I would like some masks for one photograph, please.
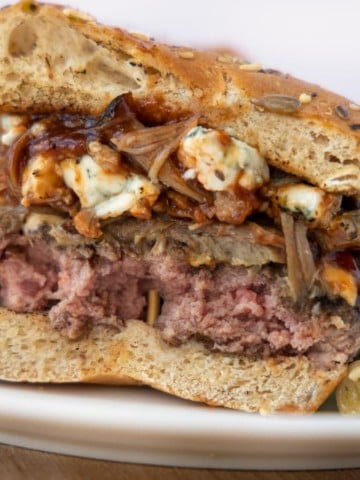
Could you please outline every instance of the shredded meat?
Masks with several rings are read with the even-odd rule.
[[[249,215],[261,205],[254,194],[248,191],[240,193],[240,189],[238,189],[237,193],[231,192],[216,192],[215,196],[214,207],[216,217],[222,222],[238,225],[241,225]]]
[[[75,221],[75,226],[82,235],[94,237],[101,235],[100,225],[86,223],[89,216],[87,211],[83,216],[81,200],[64,180],[61,165],[64,160],[73,163],[85,155],[90,155],[105,172],[127,176],[134,174],[147,177],[159,186],[159,190],[149,205],[140,205],[127,211],[137,218],[150,218],[152,211],[161,211],[171,216],[182,218],[189,218],[199,223],[215,218],[223,222],[238,225],[242,224],[248,216],[259,208],[261,203],[257,193],[234,188],[233,193],[213,192],[209,191],[195,179],[183,179],[184,167],[179,160],[176,153],[182,138],[197,124],[198,118],[193,114],[162,125],[143,125],[137,117],[135,103],[129,93],[115,98],[100,116],[96,117],[69,113],[32,115],[26,118],[27,126],[23,133],[8,147],[0,144],[0,168],[3,163],[5,175],[0,178],[0,198],[10,199],[27,207],[40,206],[49,206],[55,210],[68,213]],[[41,168],[29,171],[35,159],[41,164]],[[37,180],[32,182],[34,175]]]

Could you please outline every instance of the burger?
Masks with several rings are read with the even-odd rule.
[[[360,107],[344,98],[290,76],[227,54],[161,44],[143,35],[100,25],[88,15],[68,8],[25,1],[2,9],[0,13],[0,305],[0,379],[17,382],[86,382],[147,385],[179,397],[250,412],[314,412],[346,375],[347,367],[360,350],[360,326],[358,305],[360,225]]]

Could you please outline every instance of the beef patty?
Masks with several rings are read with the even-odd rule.
[[[50,323],[70,338],[78,338],[95,325],[101,324],[118,329],[133,318],[145,318],[148,290],[156,288],[162,300],[161,311],[154,325],[166,342],[177,345],[193,338],[205,342],[208,348],[236,354],[244,354],[257,358],[277,354],[293,355],[304,354],[322,366],[330,368],[335,362],[346,362],[352,358],[360,346],[360,325],[358,311],[341,300],[332,302],[325,297],[308,298],[305,304],[297,305],[291,299],[284,267],[280,257],[277,263],[248,267],[215,261],[195,267],[189,264],[190,244],[168,229],[165,237],[170,247],[166,248],[153,241],[150,234],[151,223],[145,224],[149,230],[145,242],[140,241],[141,232],[135,230],[131,239],[129,223],[109,225],[102,241],[87,240],[62,225],[40,227],[24,234],[12,215],[12,221],[4,229],[1,243],[0,274],[0,301],[2,305],[16,312],[48,311]],[[160,231],[167,230],[158,221],[156,239],[161,239]],[[191,234],[194,241],[197,234]]]

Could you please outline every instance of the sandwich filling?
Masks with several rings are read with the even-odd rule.
[[[1,214],[0,300],[2,305],[17,312],[48,311],[50,322],[70,338],[78,338],[96,323],[117,329],[133,318],[148,319],[167,342],[176,345],[195,337],[212,349],[258,357],[273,355],[307,355],[325,367],[352,359],[360,347],[360,331],[357,308],[359,277],[356,252],[360,245],[358,199],[330,193],[271,167],[255,148],[191,115],[163,125],[144,123],[139,108],[130,96],[124,95],[115,99],[99,118],[68,113],[27,115],[0,114]]]

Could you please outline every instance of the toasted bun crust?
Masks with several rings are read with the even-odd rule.
[[[212,52],[200,52],[186,48],[166,46],[151,40],[130,34],[122,30],[99,25],[85,15],[61,7],[33,5],[26,2],[3,9],[0,13],[0,62],[2,66],[0,77],[0,110],[60,110],[65,108],[83,112],[100,113],[114,97],[129,91],[142,103],[143,111],[149,113],[159,121],[165,121],[183,113],[198,112],[202,124],[223,129],[259,149],[271,164],[304,178],[330,191],[355,194],[360,192],[360,131],[356,129],[360,122],[360,112],[349,108],[350,101],[326,91],[317,86],[300,81],[288,75],[251,70],[239,60]],[[298,99],[301,94],[314,95],[309,103],[303,103],[298,112],[291,114],[280,114],[262,110],[251,101],[270,94],[288,95]]]
[[[117,384],[144,384],[183,398],[216,406],[223,406],[250,412],[270,413],[279,412],[313,412],[319,407],[345,375],[345,366],[340,366],[328,371],[315,368],[305,357],[290,357],[255,361],[228,354],[210,352],[195,340],[176,347],[167,345],[160,337],[157,331],[145,323],[137,320],[131,320],[123,330],[119,332],[101,327],[94,328],[83,340],[71,342],[50,327],[45,314],[16,314],[0,308],[0,377],[5,380],[20,382],[79,382]]]

